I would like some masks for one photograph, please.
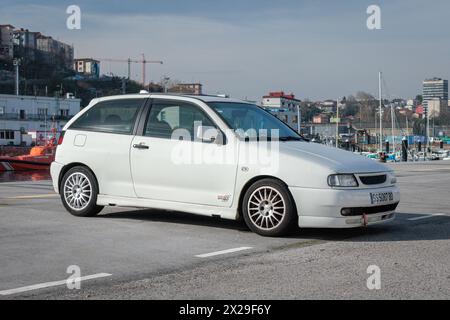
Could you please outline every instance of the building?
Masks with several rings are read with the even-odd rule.
[[[440,78],[434,78],[423,81],[423,105],[427,111],[428,103],[429,101],[439,99],[439,100],[448,101],[448,80],[444,80]]]
[[[445,103],[449,100],[442,100],[437,98],[428,101],[428,114],[430,118],[438,117],[443,114],[446,114],[448,111],[448,103]]]
[[[72,68],[74,61],[74,50],[73,46],[64,43],[54,39],[52,37],[38,34],[36,42],[36,46],[37,50],[44,54],[42,58],[45,63],[52,64],[56,64],[62,61],[64,66],[69,69]]]
[[[313,123],[316,124],[325,124],[330,123],[330,117],[328,115],[324,114],[318,114],[313,117]]]
[[[13,37],[14,49],[15,55],[20,57],[29,59],[32,61],[36,61],[37,41],[38,37],[40,37],[40,32],[32,32],[28,30],[24,29],[13,30]]]
[[[298,129],[298,112],[300,105],[301,101],[295,98],[295,94],[286,94],[282,91],[278,92],[271,92],[267,95],[262,97],[261,106],[268,111],[284,122],[292,128],[296,130]]]
[[[79,59],[74,59],[73,69],[79,74],[83,75],[84,77],[99,78],[100,72],[100,61],[90,58],[83,58]]]
[[[27,29],[19,29],[13,31],[13,41],[14,45],[34,50],[37,49],[37,38],[42,35],[38,32],[32,32]]]
[[[202,89],[203,85],[200,83],[179,83],[181,84],[176,84],[168,89],[167,91],[171,93],[181,93],[188,94],[201,95],[202,93]]]
[[[417,105],[414,111],[413,117],[416,118],[422,118],[424,117],[425,109],[424,111],[424,106],[422,105]]]
[[[57,51],[57,45],[55,41],[52,37],[43,35],[42,34],[38,36],[37,41],[37,46],[36,44],[37,49],[43,52],[50,54],[56,55]]]
[[[266,109],[271,110],[277,111],[279,109],[289,110],[292,111],[296,111],[300,106],[301,101],[295,98],[295,94],[286,94],[282,91],[278,92],[270,92],[269,95],[263,96],[261,102],[261,106]]]
[[[320,109],[324,112],[331,113],[335,113],[336,111],[336,100],[327,100],[320,102]]]
[[[14,55],[14,47],[13,36],[14,26],[8,24],[6,25],[0,25],[0,58],[7,59],[12,59]]]
[[[54,126],[59,132],[70,118],[80,111],[80,99],[70,98],[39,97],[33,96],[21,96],[0,94],[0,145],[20,145],[24,141],[21,134],[26,133],[33,134],[38,140],[45,138],[45,132],[49,132]]]
[[[74,59],[74,47],[65,43],[58,41],[56,42],[57,46],[57,56],[62,58],[63,59],[65,68],[70,69],[73,67]]]

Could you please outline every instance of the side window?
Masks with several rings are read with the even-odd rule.
[[[142,99],[119,99],[116,100],[100,102],[92,107],[73,123],[70,127],[70,129],[75,129],[122,134],[132,134],[133,129],[138,111],[144,100]]]
[[[169,139],[171,139],[173,132],[178,129],[186,129],[191,138],[192,142],[195,137],[195,127],[200,124],[204,126],[215,126],[214,124],[200,108],[192,104],[175,102],[157,102],[152,105],[148,118],[144,134],[146,136]]]

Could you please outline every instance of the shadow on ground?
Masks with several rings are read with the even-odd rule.
[[[317,240],[332,241],[359,241],[372,242],[395,241],[444,240],[450,239],[450,216],[440,216],[422,220],[414,221],[410,221],[407,219],[421,216],[417,214],[399,213],[395,221],[384,225],[372,226],[365,228],[339,229],[296,229],[290,235],[285,237],[287,239]],[[181,212],[167,211],[151,209],[138,210],[101,214],[97,218],[110,219],[128,219],[152,222],[159,222],[200,226],[207,228],[215,228],[235,230],[241,232],[251,233],[243,221],[235,221],[195,215]],[[439,222],[437,226],[435,222]]]

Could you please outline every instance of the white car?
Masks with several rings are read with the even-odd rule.
[[[73,215],[87,217],[96,215],[106,206],[153,208],[185,212],[234,220],[242,217],[252,231],[265,236],[279,236],[287,233],[292,227],[309,228],[346,228],[366,226],[393,220],[400,195],[393,172],[386,166],[342,150],[309,142],[277,118],[256,105],[238,100],[214,96],[199,96],[142,93],[95,99],[66,124],[58,142],[55,161],[51,164],[51,174],[55,191],[59,193],[66,209]]]

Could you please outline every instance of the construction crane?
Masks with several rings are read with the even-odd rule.
[[[127,76],[129,80],[130,79],[131,71],[131,63],[138,63],[142,64],[142,83],[145,87],[146,75],[146,64],[150,63],[155,64],[163,64],[163,61],[155,60],[146,60],[144,54],[142,54],[142,59],[140,60],[135,60],[130,58],[126,59],[121,59],[101,58],[95,58],[95,60],[111,62],[119,62],[121,63],[126,62],[128,65],[128,72]]]

